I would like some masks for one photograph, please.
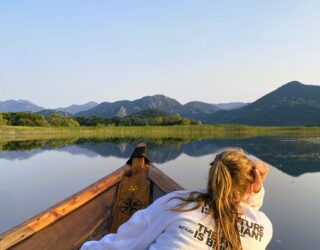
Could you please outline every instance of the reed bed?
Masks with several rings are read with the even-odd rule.
[[[238,125],[176,125],[172,126],[109,126],[87,127],[36,127],[14,126],[0,126],[0,139],[19,138],[39,138],[37,139],[46,138],[80,137],[116,137],[147,138],[230,138],[245,137],[268,136],[320,136],[320,127],[266,127]]]

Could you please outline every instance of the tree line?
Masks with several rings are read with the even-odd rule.
[[[50,126],[57,127],[76,127],[81,125],[77,122],[77,121],[70,117],[63,116],[57,113],[51,115],[46,117],[42,115],[25,112],[11,112],[9,113],[0,113],[0,125],[23,126],[32,126],[30,127],[37,126],[46,127]]]
[[[37,126],[46,127],[50,126],[55,127],[68,127],[91,126],[152,126],[156,125],[160,126],[179,125],[189,125],[198,124],[198,122],[188,118],[184,118],[177,114],[173,115],[155,113],[151,116],[147,116],[152,112],[148,111],[143,114],[133,115],[126,117],[122,117],[104,118],[96,116],[88,117],[74,117],[66,116],[56,113],[46,116],[39,114],[29,113],[25,112],[7,113],[0,113],[0,125],[17,126]]]

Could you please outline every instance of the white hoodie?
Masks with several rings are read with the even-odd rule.
[[[186,212],[176,212],[169,209],[182,202],[177,199],[170,200],[171,197],[188,195],[191,191],[175,191],[164,196],[158,199],[145,209],[136,212],[127,222],[120,226],[116,234],[109,234],[98,241],[91,241],[84,243],[80,250],[141,250],[148,249],[152,250],[197,249],[214,249],[215,224],[211,215],[207,214],[209,208],[205,207]],[[263,212],[258,211],[262,205],[264,194],[264,187],[257,193],[251,195],[246,203],[241,203],[244,213],[238,222],[242,246],[243,250],[256,250],[265,249],[272,237],[272,225],[270,221]],[[191,202],[190,207],[195,206]]]

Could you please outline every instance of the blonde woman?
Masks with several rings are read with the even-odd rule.
[[[190,191],[178,191],[170,193],[158,199],[147,208],[136,212],[129,221],[121,226],[116,234],[107,235],[99,241],[89,241],[82,246],[81,250],[95,249],[100,250],[109,250],[130,249],[134,250],[151,249],[171,250],[176,249],[207,249],[258,250],[266,248],[272,237],[272,224],[265,214],[258,210],[262,205],[264,194],[263,182],[269,172],[267,164],[261,161],[252,161],[242,150],[232,149],[219,153],[211,164],[206,192]]]

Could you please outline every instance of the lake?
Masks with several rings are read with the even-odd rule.
[[[283,137],[255,137],[257,138],[188,140],[170,138],[153,140],[145,140],[148,147],[148,156],[159,168],[180,184],[189,189],[200,189],[205,187],[209,165],[217,152],[229,147],[240,147],[244,149],[250,154],[271,164],[269,176],[265,183],[266,194],[262,211],[266,213],[272,222],[274,229],[274,235],[268,249],[308,249],[312,250],[319,249],[320,215],[320,137],[307,138]],[[112,138],[114,139],[71,139],[14,141],[0,142],[0,232],[3,232],[46,209],[75,193],[123,165],[132,152],[135,146],[141,139]]]

